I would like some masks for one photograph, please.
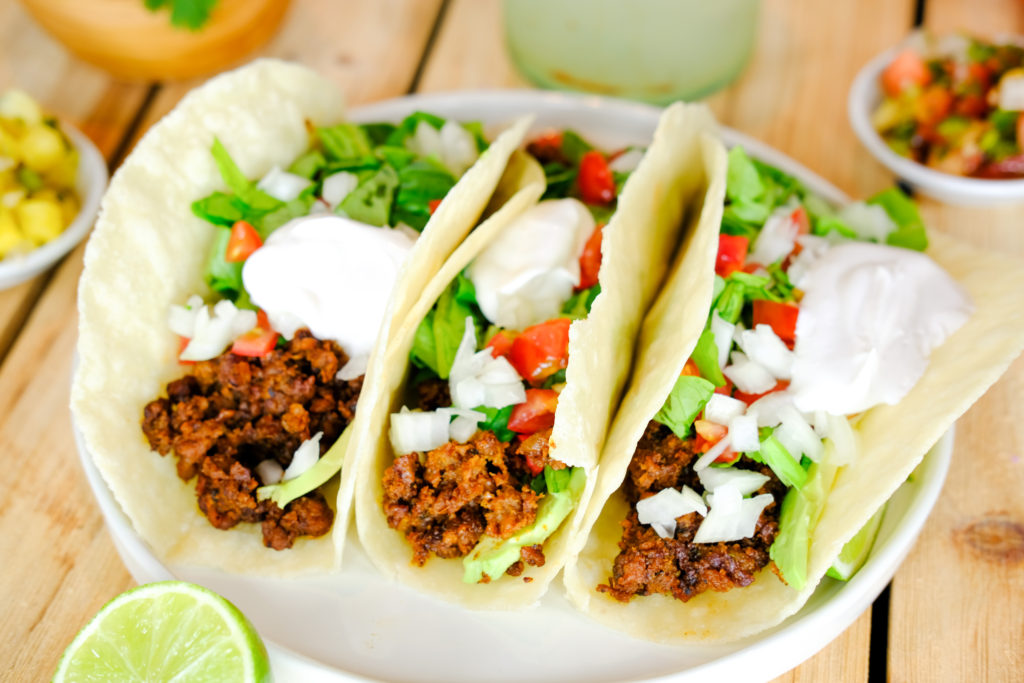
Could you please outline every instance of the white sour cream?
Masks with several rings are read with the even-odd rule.
[[[307,326],[316,338],[336,340],[349,355],[355,357],[368,355],[372,349],[397,277],[414,244],[413,239],[403,231],[371,226],[336,215],[317,215],[295,219],[273,232],[264,245],[250,255],[243,268],[243,283],[253,302],[265,311],[273,328],[290,339],[299,327]]]
[[[896,404],[924,374],[931,351],[961,326],[973,312],[973,303],[962,287],[928,257],[916,251],[868,243],[844,243],[827,250],[814,260],[799,284],[805,291],[797,321],[795,352],[790,390],[797,408],[808,413],[819,409],[835,415],[852,415],[882,403]]]
[[[470,265],[467,274],[474,285],[479,306],[487,318],[499,326],[520,329],[556,317],[580,280],[579,258],[587,241],[595,229],[594,219],[584,204],[575,198],[543,201],[525,212],[505,229]]]

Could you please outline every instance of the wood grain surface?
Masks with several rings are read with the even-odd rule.
[[[867,612],[831,645],[777,681],[1006,681],[1022,679],[1024,622],[1024,436],[1024,362],[1020,361],[959,423],[950,480],[919,541],[893,582],[890,601],[874,614]],[[105,601],[133,585],[113,547],[77,461],[66,405],[75,333],[75,290],[81,266],[81,247],[53,272],[0,294],[0,459],[9,475],[0,512],[0,557],[5,561],[0,590],[0,679],[16,681],[48,679],[65,645]],[[911,30],[916,4],[913,0],[764,0],[755,56],[740,80],[708,101],[721,121],[786,152],[854,196],[865,196],[892,183],[893,177],[858,144],[846,120],[846,91],[860,65]],[[501,0],[294,0],[281,32],[262,53],[308,63],[341,85],[352,105],[416,91],[529,86],[509,63],[501,38]],[[39,98],[47,108],[86,131],[112,161],[196,83],[122,84],[77,61],[36,27],[16,3],[0,1],[0,88],[17,83]],[[923,200],[921,209],[931,227],[1004,252],[1024,255],[1024,240],[1018,234],[1020,207],[970,210]],[[925,24],[940,31],[963,27],[981,34],[1024,32],[1024,5],[1016,0],[926,0]]]

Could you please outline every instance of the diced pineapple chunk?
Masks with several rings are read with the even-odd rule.
[[[24,200],[15,207],[14,211],[16,220],[24,235],[37,245],[41,245],[57,237],[63,230],[64,224],[61,206],[55,199],[37,199],[33,198]]]
[[[11,89],[0,95],[0,117],[18,119],[30,125],[39,124],[42,120],[42,111],[36,101],[24,91],[16,89]]]
[[[13,253],[17,253],[29,250],[32,246],[21,233],[17,225],[12,212],[4,207],[0,206],[0,258],[3,258]]]
[[[59,133],[53,128],[45,124],[30,127],[20,142],[21,157],[25,164],[30,168],[40,173],[45,172],[58,165],[64,157],[66,151],[63,139]]]

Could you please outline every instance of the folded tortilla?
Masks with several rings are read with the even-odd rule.
[[[677,104],[666,111],[644,156],[622,191],[615,214],[604,229],[600,275],[601,292],[586,319],[573,322],[569,334],[569,361],[550,440],[550,457],[586,471],[587,482],[576,509],[544,543],[545,565],[524,572],[532,581],[505,575],[485,584],[464,584],[462,559],[431,558],[422,568],[412,564],[412,548],[403,535],[388,526],[382,507],[382,477],[395,458],[388,435],[388,416],[402,407],[410,371],[409,357],[417,327],[453,279],[497,234],[537,201],[544,189],[543,184],[529,185],[480,225],[433,279],[405,320],[393,318],[386,351],[376,370],[383,378],[373,399],[372,415],[352,436],[357,448],[373,453],[357,465],[356,520],[361,543],[377,567],[387,575],[422,592],[478,609],[505,609],[529,606],[542,596],[562,566],[579,532],[587,504],[597,482],[598,458],[613,413],[627,379],[642,315],[652,300],[677,247],[686,210],[703,193],[706,176],[696,159],[704,145],[713,145],[714,122],[705,107]]]
[[[819,520],[811,532],[806,586],[799,592],[787,586],[766,566],[751,585],[722,593],[709,590],[684,603],[662,594],[634,598],[625,604],[595,589],[610,577],[629,506],[619,489],[646,425],[659,410],[696,345],[709,314],[727,167],[725,157],[705,156],[705,166],[712,179],[696,230],[643,325],[632,382],[613,424],[602,457],[601,473],[581,530],[581,547],[565,566],[564,581],[571,603],[601,623],[641,638],[670,643],[735,640],[775,626],[803,606],[844,546],[892,495],[949,427],[993,384],[1024,348],[1024,300],[1018,295],[1024,285],[1024,263],[961,244],[941,234],[931,233],[928,254],[968,291],[977,309],[971,318],[931,355],[927,371],[900,403],[872,408],[856,424],[861,450],[853,464],[838,470]]]
[[[145,404],[164,393],[166,383],[184,374],[177,362],[177,340],[166,324],[169,307],[195,293],[210,297],[202,274],[215,230],[190,212],[192,202],[225,187],[209,149],[215,137],[221,140],[247,178],[260,178],[275,165],[287,165],[309,148],[307,123],[325,127],[342,121],[343,99],[335,85],[305,67],[276,60],[261,60],[215,78],[189,94],[143,137],[112,179],[87,251],[79,289],[78,364],[73,381],[71,408],[90,454],[117,501],[137,531],[161,560],[266,575],[283,575],[328,570],[339,565],[352,501],[354,448],[346,451],[331,536],[298,539],[292,549],[277,551],[263,547],[259,525],[244,523],[224,532],[213,527],[198,509],[194,482],[183,482],[175,473],[175,459],[151,451],[140,426]],[[430,219],[401,274],[390,303],[390,311],[399,318],[480,218],[529,122],[523,120],[502,134],[463,176]],[[362,394],[373,394],[374,376],[367,373]],[[369,411],[358,410],[356,423]]]

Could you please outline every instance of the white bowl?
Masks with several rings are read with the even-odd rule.
[[[208,569],[174,565],[165,566],[137,534],[102,479],[76,429],[76,443],[88,480],[124,563],[139,583],[175,578],[197,582],[227,597],[247,614],[267,642],[276,681],[347,683],[381,680],[426,683],[515,682],[528,677],[536,683],[604,683],[625,680],[671,683],[742,680],[754,683],[778,676],[814,654],[848,627],[881,592],[911,548],[941,490],[952,456],[952,431],[933,448],[912,477],[892,496],[868,563],[846,584],[826,577],[805,606],[782,624],[750,638],[730,643],[671,646],[637,640],[591,621],[571,608],[557,582],[534,609],[515,612],[474,612],[421,595],[388,579],[374,569],[350,528],[343,572],[335,575],[286,579],[233,575]],[[496,126],[528,112],[538,116],[533,131],[570,127],[606,149],[649,142],[662,110],[646,105],[597,97],[535,91],[495,91],[418,95],[376,103],[349,112],[354,121],[397,120],[417,110]],[[800,178],[814,193],[839,204],[850,200],[837,188],[776,150],[735,131],[724,129],[721,136],[728,145],[742,144],[749,154]]]
[[[986,205],[1024,201],[1024,179],[1016,180],[982,179],[959,176],[938,171],[900,155],[893,151],[876,131],[871,122],[871,116],[883,99],[879,81],[880,74],[896,55],[906,47],[906,43],[901,43],[873,59],[864,66],[855,78],[848,95],[848,117],[856,135],[878,161],[923,194],[946,203],[966,205]]]
[[[37,275],[52,265],[78,244],[89,231],[97,214],[102,196],[106,188],[108,177],[106,161],[91,140],[81,132],[62,121],[59,126],[77,148],[79,155],[76,188],[81,201],[80,210],[71,223],[58,237],[26,254],[0,260],[0,289],[6,289]]]

